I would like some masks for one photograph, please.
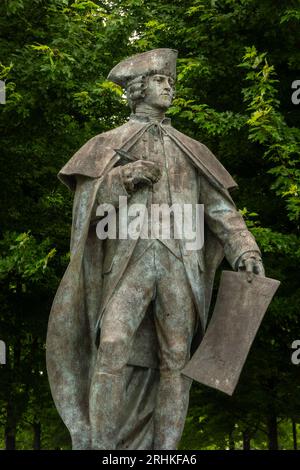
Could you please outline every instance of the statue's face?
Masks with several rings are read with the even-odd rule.
[[[168,109],[171,105],[173,99],[174,87],[174,81],[171,77],[164,75],[157,75],[150,75],[148,78],[148,82],[145,97],[142,101],[145,103],[156,108],[164,110]]]

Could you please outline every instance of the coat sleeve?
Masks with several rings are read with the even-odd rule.
[[[107,206],[107,211],[112,206],[117,210],[119,206],[119,197],[121,196],[130,198],[130,194],[126,190],[121,178],[119,167],[115,167],[98,180],[98,188],[91,214],[90,224],[93,225],[100,219],[96,214],[98,206],[103,205]],[[73,209],[76,208],[77,214],[80,209],[80,205],[85,200],[85,192],[81,187],[85,187],[87,191],[89,187],[95,179],[80,175],[76,175],[76,190],[74,198]]]
[[[96,203],[104,202],[112,205],[117,209],[119,205],[119,197],[122,196],[130,197],[123,183],[120,172],[120,165],[110,170],[103,179],[99,187],[96,199]]]
[[[211,230],[223,246],[225,256],[233,269],[237,269],[237,264],[239,259],[245,252],[254,251],[261,255],[260,251],[255,239],[248,229],[241,215],[237,209],[228,191],[224,189],[219,190],[209,183],[206,178],[200,176],[201,194],[201,201],[204,205],[204,212],[205,220]]]

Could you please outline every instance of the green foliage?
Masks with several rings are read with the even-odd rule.
[[[45,240],[41,243],[39,243],[28,233],[23,233],[19,235],[10,233],[5,235],[3,239],[0,243],[0,247],[5,249],[1,250],[4,255],[0,261],[0,281],[3,281],[6,277],[10,279],[9,288],[15,291],[16,287],[16,279],[19,279],[23,282],[37,282],[45,273],[49,261],[56,253],[55,247],[45,254],[49,246],[49,240]]]
[[[269,65],[266,59],[266,53],[258,54],[255,47],[248,48],[241,65],[248,71],[246,78],[251,85],[243,90],[245,101],[249,103],[247,109],[251,114],[247,122],[250,128],[249,139],[254,142],[265,145],[266,149],[264,155],[272,164],[272,168],[268,171],[277,177],[271,188],[276,190],[276,195],[286,199],[287,213],[290,220],[298,220],[300,215],[300,129],[295,127],[289,127],[286,123],[283,115],[279,110],[279,101],[277,98],[278,93],[275,87],[277,80],[273,79],[274,71],[274,67]]]

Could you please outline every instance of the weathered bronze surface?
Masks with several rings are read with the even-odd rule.
[[[93,137],[71,158],[59,173],[59,177],[74,193],[70,262],[55,296],[49,320],[47,339],[47,368],[52,394],[59,413],[70,431],[73,449],[176,449],[181,436],[187,411],[191,379],[181,374],[192,352],[196,350],[205,332],[215,272],[224,255],[234,270],[245,270],[248,279],[255,273],[264,275],[259,249],[228,191],[237,185],[227,171],[207,147],[174,129],[165,114],[173,99],[177,52],[171,49],[156,49],[127,59],[114,67],[108,78],[125,87],[132,113],[128,122],[117,128]],[[107,203],[120,214],[119,196],[127,198],[129,208],[140,203],[149,209],[155,204],[204,204],[205,245],[195,251],[187,248],[188,234],[181,239],[156,237],[100,240],[95,230],[98,223],[97,206]]]
[[[199,382],[222,391],[232,396],[238,382],[244,364],[261,322],[270,303],[280,283],[279,281],[269,278],[254,275],[252,282],[248,282],[246,273],[223,271],[222,274],[215,307],[209,326],[200,345],[189,362],[182,371],[183,374]]]

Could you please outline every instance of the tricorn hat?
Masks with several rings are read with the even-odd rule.
[[[173,49],[163,48],[152,50],[139,54],[134,55],[118,63],[110,72],[107,79],[125,88],[128,82],[141,75],[158,74],[170,76],[175,80],[176,78],[176,62],[178,51]]]

